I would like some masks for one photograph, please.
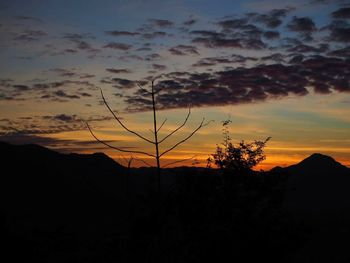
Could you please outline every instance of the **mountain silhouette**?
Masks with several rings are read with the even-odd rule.
[[[315,174],[313,173],[327,174],[331,173],[332,174],[341,174],[349,172],[350,169],[345,166],[344,166],[329,156],[318,153],[314,153],[297,164],[288,167],[288,170],[292,173],[297,173],[295,172],[304,173],[308,173]]]
[[[89,154],[62,154],[37,145],[16,145],[0,142],[0,157],[1,163],[0,184],[1,200],[0,205],[1,239],[6,246],[4,248],[12,257],[27,258],[29,263],[33,259],[44,262],[50,253],[50,247],[68,254],[71,249],[77,249],[84,246],[88,240],[97,244],[99,240],[103,240],[103,235],[108,236],[120,232],[123,226],[120,222],[125,215],[119,211],[125,206],[125,168],[103,153]],[[61,261],[68,261],[62,257]],[[20,254],[15,252],[21,250]]]
[[[350,169],[336,161],[331,157],[323,154],[315,153],[298,163],[282,169],[289,174],[287,182],[286,203],[288,209],[297,214],[313,216],[317,216],[321,215],[326,217],[338,214],[350,214]]]
[[[25,145],[13,145],[4,142],[0,142],[0,156],[4,166],[2,168],[7,168],[13,171],[17,171],[21,169],[25,170],[29,167],[35,167],[39,173],[43,169],[53,170],[50,172],[57,172],[53,168],[59,169],[62,173],[64,168],[68,171],[72,169],[90,174],[97,172],[98,173],[112,173],[120,172],[125,168],[103,153],[85,154],[75,154],[77,153],[65,154],[59,153],[41,146],[33,144]]]
[[[235,259],[251,257],[255,259],[269,258],[270,262],[347,262],[348,252],[347,243],[340,242],[350,234],[350,227],[346,215],[350,209],[350,170],[330,157],[320,154],[314,154],[297,164],[285,168],[277,167],[270,172],[252,174],[248,176],[222,175],[215,169],[173,169],[171,176],[167,170],[162,171],[162,180],[176,186],[174,191],[164,191],[163,200],[159,203],[158,196],[148,187],[154,185],[152,174],[156,171],[151,168],[134,169],[128,170],[103,153],[87,154],[62,154],[37,145],[16,145],[0,142],[1,179],[0,188],[1,197],[0,206],[1,239],[4,251],[16,262],[135,262],[144,261],[151,248],[155,255],[164,249],[172,255],[196,255],[201,263],[205,259],[224,259],[227,255]],[[293,220],[299,216],[313,228],[311,234],[298,227],[299,222]],[[282,261],[282,257],[296,256],[294,260]],[[334,254],[345,260],[341,261],[331,260]],[[154,242],[161,236],[165,237],[158,244]],[[315,223],[325,218],[329,221]],[[179,261],[168,262],[184,262],[181,256]],[[313,256],[316,260],[306,261]],[[296,254],[294,248],[301,248]],[[194,252],[190,248],[197,247]],[[329,223],[331,218],[337,218]]]

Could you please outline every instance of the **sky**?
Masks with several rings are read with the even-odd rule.
[[[108,104],[127,127],[147,138],[152,139],[153,122],[149,94],[151,80],[155,79],[158,126],[164,122],[158,137],[163,138],[183,123],[190,107],[191,113],[185,126],[164,141],[160,146],[162,153],[185,138],[200,125],[203,118],[209,123],[188,140],[163,156],[162,166],[184,159],[189,160],[175,165],[190,165],[205,166],[206,160],[222,142],[222,122],[231,119],[230,131],[233,142],[261,140],[271,137],[265,149],[267,159],[257,168],[267,170],[277,165],[289,166],[316,152],[330,155],[345,165],[350,165],[350,0],[299,0],[295,1],[261,0],[230,1],[190,0],[69,0],[0,0],[0,140],[18,144],[36,143],[66,153],[73,152],[82,153],[103,152],[123,164],[132,156],[136,167],[154,163],[153,159],[146,155],[122,153],[96,142],[86,127],[86,121],[97,137],[111,145],[124,149],[155,153],[151,145],[123,129],[113,117],[101,99],[101,89]]]

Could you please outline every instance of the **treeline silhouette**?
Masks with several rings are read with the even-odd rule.
[[[315,221],[296,217],[286,209],[284,201],[289,178],[288,169],[281,168],[266,172],[255,172],[235,173],[231,170],[195,168],[178,168],[166,169],[161,173],[164,177],[163,192],[160,199],[157,189],[155,170],[151,168],[135,169],[130,170],[129,192],[125,191],[128,171],[103,154],[84,155],[76,154],[61,154],[36,145],[16,146],[0,142],[1,163],[1,219],[3,248],[4,252],[2,256],[8,262],[198,262],[208,261],[223,262],[245,262],[267,260],[271,262],[304,262],[300,253],[318,228],[314,228]]]

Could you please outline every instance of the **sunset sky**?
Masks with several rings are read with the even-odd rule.
[[[270,139],[266,149],[267,158],[260,168],[267,169],[277,165],[286,166],[297,162],[315,152],[330,155],[344,164],[350,166],[350,1],[323,0],[243,0],[212,1],[208,0],[21,0],[0,0],[0,140],[19,144],[36,143],[59,151],[85,153],[104,152],[121,163],[131,156],[107,148],[94,140],[82,121],[87,121],[99,138],[115,146],[154,153],[152,147],[121,128],[102,103],[100,89],[102,89],[110,106],[128,127],[151,139],[153,126],[148,95],[138,88],[137,83],[149,90],[151,79],[157,77],[156,88],[161,90],[156,97],[159,125],[167,118],[160,134],[161,138],[180,125],[186,116],[190,105],[193,109],[187,125],[161,145],[162,152],[185,137],[203,120],[212,121],[188,141],[163,157],[162,164],[195,156],[201,166],[205,165],[205,160],[222,141],[222,121],[232,119],[230,129],[233,142]],[[144,165],[141,161],[135,160],[134,166]],[[193,160],[181,164],[191,165]]]

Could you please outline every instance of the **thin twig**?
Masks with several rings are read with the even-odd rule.
[[[184,159],[175,161],[173,162],[171,162],[161,167],[164,168],[171,165],[182,162],[194,159],[196,156],[195,154],[194,156],[193,156],[189,158]]]
[[[190,116],[191,112],[191,108],[189,107],[187,116],[186,117],[184,121],[181,125],[166,136],[162,139],[159,142],[159,144],[166,140],[168,138],[183,127],[187,122]]]
[[[134,131],[131,130],[124,125],[121,121],[119,117],[117,117],[106,101],[104,97],[102,89],[101,90],[101,95],[104,103],[108,109],[120,125],[127,131],[131,133],[148,142],[152,144],[155,144],[154,141],[148,139]]]
[[[159,132],[167,120],[167,118],[166,118],[157,130],[157,134]]]
[[[205,124],[203,124],[205,119],[203,117],[202,121],[198,127],[190,134],[184,139],[180,141],[170,148],[159,155],[159,157],[163,156],[164,155],[175,148],[189,139],[201,128],[206,125],[210,123],[209,122]]]
[[[111,145],[97,138],[95,135],[87,122],[85,122],[86,125],[91,134],[95,139],[97,141],[103,144],[108,147],[122,152],[126,152],[138,154],[142,154],[147,155],[152,157],[156,157],[153,155],[145,152],[139,151],[127,150],[117,147]]]
[[[137,85],[140,89],[141,90],[147,93],[147,94],[151,94],[151,92],[142,87],[139,83],[136,83]]]
[[[139,161],[150,167],[154,167],[152,165],[142,159],[135,157],[133,158],[137,161]]]

